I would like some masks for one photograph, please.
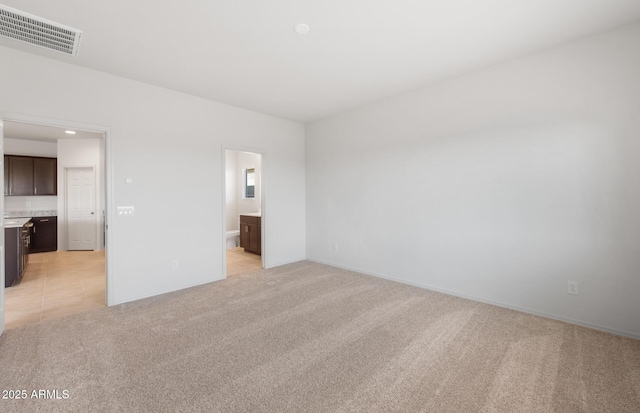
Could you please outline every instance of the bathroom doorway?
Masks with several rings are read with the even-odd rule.
[[[225,216],[224,220],[225,234],[224,250],[225,273],[227,277],[234,277],[263,268],[264,240],[263,234],[264,218],[263,209],[264,189],[263,154],[256,152],[228,149],[224,149],[225,198]]]

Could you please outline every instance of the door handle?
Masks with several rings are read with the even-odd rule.
[[[91,215],[94,215],[94,212],[92,210]]]

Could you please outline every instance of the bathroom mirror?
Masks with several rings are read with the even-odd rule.
[[[255,168],[247,168],[245,171],[245,198],[254,198],[255,196]]]

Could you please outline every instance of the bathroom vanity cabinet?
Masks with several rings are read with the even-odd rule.
[[[240,215],[240,246],[247,252],[261,255],[261,216],[245,215]]]

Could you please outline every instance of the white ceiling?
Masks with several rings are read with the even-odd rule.
[[[183,2],[163,0],[56,1],[28,0],[1,0],[6,5],[83,31],[79,55],[71,57],[0,37],[0,44],[90,68],[292,120],[308,122],[360,106],[392,95],[578,38],[640,20],[640,0],[267,0],[192,0]],[[307,35],[296,35],[293,27],[299,23],[307,23],[312,29]]]
[[[55,127],[46,126],[22,123],[10,121],[4,121],[4,138],[32,140],[50,142],[55,142],[59,139],[76,139],[101,138],[105,135],[101,133],[73,129],[76,133],[75,135],[65,134],[66,129]]]

